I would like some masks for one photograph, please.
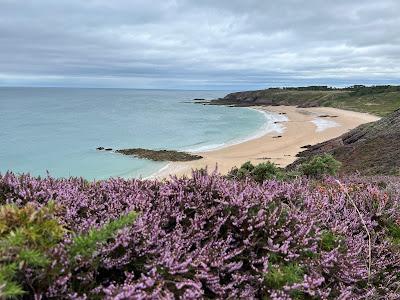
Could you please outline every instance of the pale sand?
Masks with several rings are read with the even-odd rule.
[[[192,169],[195,169],[208,167],[208,171],[212,171],[217,167],[220,173],[225,174],[231,170],[233,166],[239,166],[247,161],[257,164],[266,161],[271,161],[282,167],[284,167],[296,160],[296,155],[303,150],[301,147],[307,145],[312,145],[337,137],[350,130],[362,124],[375,121],[380,118],[369,114],[325,107],[305,108],[299,108],[288,106],[265,106],[261,107],[252,107],[260,110],[278,113],[286,113],[288,121],[281,122],[285,129],[283,133],[269,133],[261,137],[238,144],[219,149],[206,152],[196,153],[204,157],[196,161],[171,163],[160,171],[152,176],[154,178],[165,178],[171,175],[185,175],[190,176]],[[322,115],[333,115],[338,117],[330,118],[320,118],[322,119],[336,122],[339,127],[328,128],[322,131],[318,132],[317,127],[312,121]],[[283,136],[276,139],[277,135]]]

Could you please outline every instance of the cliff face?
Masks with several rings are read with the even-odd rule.
[[[330,153],[337,159],[343,163],[342,170],[343,173],[350,173],[359,172],[364,175],[372,175],[376,174],[385,175],[400,175],[400,108],[388,116],[378,121],[362,125],[339,137],[313,146],[298,154],[300,158],[288,168],[293,168],[298,164],[311,156],[321,154],[325,152]]]

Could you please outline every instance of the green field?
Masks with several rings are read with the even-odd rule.
[[[325,106],[370,113],[380,116],[384,116],[400,108],[400,86],[375,86],[369,87],[360,85],[340,89],[323,86],[291,88],[272,88],[263,90],[233,93],[223,98],[213,101],[212,104],[228,104],[240,106],[265,105],[291,105],[304,107],[319,106]]]

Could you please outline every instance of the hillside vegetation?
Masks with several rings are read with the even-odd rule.
[[[328,177],[317,180],[304,177],[286,181],[268,180],[258,183],[249,177],[242,180],[228,179],[217,174],[208,175],[199,170],[190,178],[175,178],[168,181],[152,181],[113,179],[91,183],[79,178],[62,179],[46,178],[42,179],[8,173],[0,177],[0,298],[53,299],[298,299],[400,299],[400,183],[398,178],[338,178]],[[277,169],[262,166],[263,172],[274,173]],[[249,174],[260,180],[258,171]],[[320,162],[314,162],[314,166],[319,168]]]
[[[209,104],[221,104],[239,106],[270,105],[289,105],[303,107],[325,106],[370,113],[380,116],[385,116],[400,107],[400,86],[374,86],[370,87],[358,85],[345,88],[331,88],[324,86],[317,86],[293,88],[272,88],[263,90],[239,92],[229,94],[223,98],[212,100]]]
[[[400,108],[394,112],[378,121],[362,125],[339,137],[313,146],[298,154],[299,158],[290,168],[300,164],[311,157],[325,153],[330,153],[338,160],[343,163],[341,171],[344,173],[352,173],[359,172],[365,175],[400,175]]]

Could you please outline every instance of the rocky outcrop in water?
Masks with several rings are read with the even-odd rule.
[[[174,161],[172,162],[181,161],[190,161],[197,160],[202,158],[202,156],[198,155],[191,154],[186,152],[182,152],[173,150],[154,150],[139,148],[134,148],[130,149],[126,149],[116,150],[115,152],[120,154],[132,156],[151,160],[156,161]]]

